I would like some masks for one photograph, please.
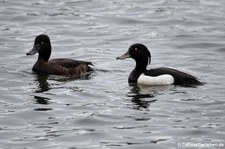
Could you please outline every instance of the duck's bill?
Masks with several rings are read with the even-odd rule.
[[[131,57],[131,56],[127,51],[126,53],[116,58],[118,61],[118,59],[121,60],[126,59]]]
[[[36,46],[35,46],[30,50],[32,51],[27,52],[26,55],[35,55],[38,51]]]

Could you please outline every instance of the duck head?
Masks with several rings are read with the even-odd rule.
[[[47,35],[43,34],[39,35],[38,35],[35,39],[33,47],[30,52],[27,52],[26,55],[35,55],[37,52],[39,55],[38,60],[48,61],[49,57],[50,59],[51,51],[51,46],[50,39]]]
[[[146,70],[147,65],[151,63],[151,55],[149,51],[145,45],[138,43],[131,45],[126,53],[116,58],[117,59],[123,60],[124,59],[131,58],[135,60],[136,61],[136,65],[135,69],[138,70]]]

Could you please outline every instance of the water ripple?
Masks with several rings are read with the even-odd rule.
[[[14,1],[0,0],[0,43],[1,47],[0,70],[1,77],[0,92],[0,143],[2,148],[69,148],[73,149],[96,148],[110,149],[115,148],[129,149],[144,148],[179,148],[178,143],[183,142],[200,143],[219,142],[224,143],[224,82],[224,51],[225,18],[224,13],[225,1],[199,0],[142,0],[138,1],[130,0],[119,1],[115,0],[109,1],[96,0],[56,1],[37,0],[31,1],[20,0]],[[148,67],[173,67],[197,76],[205,85],[196,88],[175,86],[152,87],[140,86],[129,86],[127,79],[135,64],[132,60],[116,61],[116,57],[125,52],[130,45],[138,42],[146,44],[150,49],[152,56],[152,64]],[[26,57],[25,53],[32,48],[35,36],[43,33],[47,34],[51,37],[52,49],[52,58],[62,57],[76,59],[89,60],[93,62],[95,71],[93,74],[79,78],[37,74],[30,71],[38,56]]]

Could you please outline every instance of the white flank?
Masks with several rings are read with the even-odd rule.
[[[147,85],[152,85],[150,86],[159,85],[169,85],[174,83],[174,79],[173,76],[172,76],[168,74],[166,74],[158,76],[152,77],[154,76],[147,76],[143,74],[141,74],[138,79],[137,82],[138,84]]]

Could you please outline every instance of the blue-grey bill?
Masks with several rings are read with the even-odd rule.
[[[32,51],[27,52],[26,55],[35,55],[38,51],[36,47],[35,46],[30,50]]]
[[[117,59],[123,60],[124,59],[130,58],[131,56],[127,51],[126,53],[116,58]]]

